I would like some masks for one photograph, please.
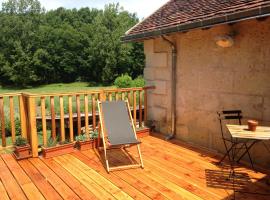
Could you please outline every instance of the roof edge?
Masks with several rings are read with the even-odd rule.
[[[249,10],[241,12],[233,13],[228,15],[216,17],[205,19],[201,21],[195,21],[190,23],[186,23],[164,28],[144,32],[136,34],[129,35],[125,35],[121,37],[121,41],[124,42],[131,42],[143,40],[152,38],[157,37],[163,35],[175,33],[180,32],[184,32],[195,29],[202,28],[208,28],[219,25],[238,22],[256,18],[258,18],[270,16],[270,6],[266,6],[258,8]]]
[[[126,35],[130,33],[129,32],[140,24],[142,23],[150,17],[156,12],[161,9],[171,1],[168,1],[165,3],[160,7],[146,17],[141,21],[135,24],[135,25],[125,32]]]

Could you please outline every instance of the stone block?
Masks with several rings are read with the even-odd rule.
[[[161,94],[166,95],[167,93],[167,86],[166,81],[158,80],[154,80],[156,81],[153,81],[154,86],[156,87],[153,91],[154,94]]]
[[[154,76],[155,80],[163,80],[170,81],[171,79],[171,69],[168,67],[164,68],[155,68],[154,72]]]
[[[144,78],[148,80],[155,80],[155,70],[154,72],[153,68],[144,68]]]

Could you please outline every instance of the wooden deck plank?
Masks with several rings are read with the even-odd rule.
[[[99,185],[94,181],[93,181],[91,177],[89,177],[78,168],[73,166],[70,162],[62,158],[62,156],[58,157],[55,157],[54,160],[60,164],[70,173],[75,177],[84,185],[93,193],[100,199],[115,199],[111,194],[106,191]]]
[[[32,158],[34,159],[29,159],[30,161],[39,171],[54,188],[62,197],[64,199],[77,200],[81,199],[64,183],[66,182],[63,181],[49,168],[39,159]]]
[[[110,173],[116,176],[121,179],[127,183],[136,187],[136,189],[148,196],[148,198],[153,199],[170,199],[163,194],[158,191],[153,185],[149,184],[146,184],[143,179],[142,181],[140,178],[131,176],[127,173],[125,172],[128,170],[125,170],[121,171],[117,171]],[[90,157],[91,160],[95,160],[96,162],[100,162],[98,158],[95,155],[94,157]],[[86,155],[89,157],[91,154],[85,152],[85,156]],[[138,170],[143,170],[139,168]],[[119,163],[119,162],[117,163],[118,165]],[[114,164],[116,164],[115,163],[111,163]]]
[[[176,140],[168,142],[163,140],[158,137],[149,136],[141,139],[142,143],[141,147],[145,166],[144,170],[140,168],[109,172],[108,174],[101,160],[103,160],[103,152],[99,153],[95,150],[79,151],[66,155],[56,157],[51,159],[33,158],[17,162],[11,155],[0,155],[0,199],[43,199],[86,199],[164,199],[176,200],[187,199],[202,199],[211,200],[218,199],[223,200],[232,199],[233,195],[232,184],[226,181],[226,177],[229,171],[229,167],[217,166],[215,163],[221,158],[212,153],[196,147],[194,147]],[[245,192],[257,192],[262,194],[270,193],[269,186],[266,182],[267,169],[256,173],[242,165],[236,166],[236,173],[242,173],[248,176],[251,181],[244,185]],[[130,163],[135,161],[125,156],[130,154],[138,161],[138,157],[136,147],[127,148],[127,151],[119,150],[114,150],[110,151],[108,157],[112,166],[118,166],[124,164]],[[240,193],[236,193],[236,200],[268,200],[270,196],[256,194]],[[220,175],[215,172],[222,172],[221,178],[211,176]],[[214,185],[211,185],[210,181],[214,181]],[[224,186],[218,185],[224,183]]]
[[[73,156],[71,155],[65,155],[61,157],[64,158],[70,162],[72,162],[72,165],[79,168],[80,169],[88,176],[91,178],[105,190],[108,192],[117,199],[132,199],[129,195],[124,192],[112,183],[98,173],[94,170]]]
[[[157,191],[159,190],[154,189],[152,185],[148,185],[143,182],[143,181],[136,177],[131,177],[129,174],[125,173],[125,170],[121,171],[117,171],[113,172],[110,173],[128,184],[131,185],[135,186],[137,190],[147,196],[151,199],[168,199],[167,197],[162,194]],[[96,156],[91,156],[91,152],[90,154],[89,151],[83,153],[86,155],[92,160],[96,162],[100,162],[99,158]]]
[[[133,186],[124,181],[120,178],[112,173],[107,173],[107,172],[99,160],[99,162],[94,161],[93,157],[97,157],[96,156],[93,152],[94,151],[88,150],[90,151],[77,152],[73,153],[74,156],[79,159],[86,164],[106,178],[112,182],[118,187],[128,194],[134,199],[143,200],[149,200],[151,199],[136,189],[137,188]]]
[[[0,181],[0,189],[1,199],[4,200],[9,200],[9,199],[6,189],[5,189],[3,184],[1,180]]]
[[[20,165],[24,170],[29,177],[38,188],[43,195],[47,200],[61,200],[62,198],[49,182],[47,180],[32,164],[32,163],[27,160],[23,160],[19,162]]]
[[[177,183],[182,185],[178,185],[171,181],[173,176],[169,177],[168,178],[167,172],[158,174],[160,173],[155,172],[158,166],[149,167],[146,165],[144,170],[127,170],[126,172],[131,176],[140,178],[142,180],[152,186],[161,193],[165,196],[171,199],[202,199],[197,196],[188,191],[188,190],[184,189],[183,184],[180,182]],[[121,154],[113,152],[113,157],[114,161],[122,162],[120,161],[123,160],[127,160],[128,163],[128,158],[124,157]],[[144,159],[145,163],[148,160]],[[192,191],[195,192],[195,189]]]
[[[16,180],[13,176],[8,168],[5,164],[1,156],[0,158],[0,178],[3,184],[7,191],[8,195],[11,199],[21,200],[25,200],[27,199],[23,191],[19,185]]]
[[[43,196],[32,181],[31,180],[26,174],[20,166],[16,161],[11,154],[6,154],[2,155],[2,158],[13,175],[16,179],[18,183],[23,190],[25,194],[29,200],[37,200],[35,199],[45,200],[45,198]]]
[[[74,177],[70,174],[58,163],[52,159],[42,159],[43,162],[60,177],[76,194],[84,200],[92,200],[99,199],[94,195],[95,194],[91,192]]]
[[[168,161],[172,163],[173,164],[177,164],[175,167],[177,168],[176,171],[183,166],[187,169],[192,169],[193,172],[204,180],[206,179],[205,174],[205,169],[209,169],[219,171],[223,170],[222,169],[221,167],[217,166],[212,163],[206,162],[202,165],[203,160],[200,160],[201,164],[199,165],[198,166],[198,161],[196,160],[186,163],[186,160],[191,159],[195,159],[193,157],[185,155],[185,153],[181,154],[181,156],[179,156],[179,152],[175,150],[173,151],[169,149],[171,147],[166,147],[168,148],[166,152],[165,158],[167,159],[163,159],[168,162]],[[252,179],[252,175],[250,180],[255,184],[252,188],[248,189],[248,192],[254,192],[257,190],[263,189],[267,190],[268,188],[269,187],[264,184],[259,183],[261,182],[257,182],[257,179]],[[156,155],[154,159],[158,159],[156,158],[163,154],[160,150],[156,149],[155,155]],[[239,172],[248,174],[248,173],[245,169],[244,171],[240,170],[240,172],[237,168],[237,172]],[[218,193],[218,189],[215,189],[215,192]],[[223,194],[228,195],[227,192],[229,191],[227,191]],[[146,150],[146,155],[149,151]],[[149,144],[145,144],[146,147]],[[208,188],[209,191],[212,188]],[[195,177],[195,179],[193,181],[197,179]],[[152,157],[154,156],[149,156]]]

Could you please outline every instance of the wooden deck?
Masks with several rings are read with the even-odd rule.
[[[187,145],[175,140],[168,142],[152,136],[142,138],[142,152],[146,169],[133,169],[121,171],[117,171],[107,174],[99,158],[97,153],[92,150],[82,152],[78,151],[72,154],[56,157],[52,159],[34,158],[17,162],[10,154],[1,155],[0,160],[0,199],[31,199],[35,200],[48,199],[125,199],[170,199],[174,200],[187,199],[205,199],[209,200],[226,199],[232,199],[233,195],[233,185],[231,181],[226,180],[228,173],[228,169],[216,166],[215,163],[219,157],[202,150]],[[247,168],[238,166],[235,181],[235,188],[249,192],[270,193],[270,186],[266,184],[267,175],[261,172],[256,173]],[[110,153],[110,157],[114,165],[129,162],[124,152],[115,150]],[[270,196],[262,195],[256,195],[244,193],[236,193],[236,199],[270,199]],[[132,155],[135,149],[131,149],[130,152]]]

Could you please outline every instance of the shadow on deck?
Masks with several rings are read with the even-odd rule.
[[[97,152],[93,150],[83,151],[57,157],[50,159],[34,158],[17,162],[10,154],[1,155],[0,162],[0,185],[1,199],[109,199],[170,199],[174,200],[179,199],[233,199],[233,188],[249,193],[236,193],[236,199],[270,199],[270,196],[253,194],[250,193],[259,192],[265,194],[270,192],[270,186],[266,184],[267,172],[254,172],[249,168],[242,166],[238,166],[236,172],[235,185],[228,179],[228,168],[223,166],[216,166],[214,163],[219,160],[219,156],[191,146],[176,140],[169,142],[162,140],[156,135],[142,138],[142,151],[145,167],[145,169],[132,169],[107,173],[102,163],[103,159]],[[132,154],[136,156],[135,149],[131,148],[128,153],[120,150],[112,150],[109,154],[112,165],[117,166],[124,164],[135,162],[128,154]]]

